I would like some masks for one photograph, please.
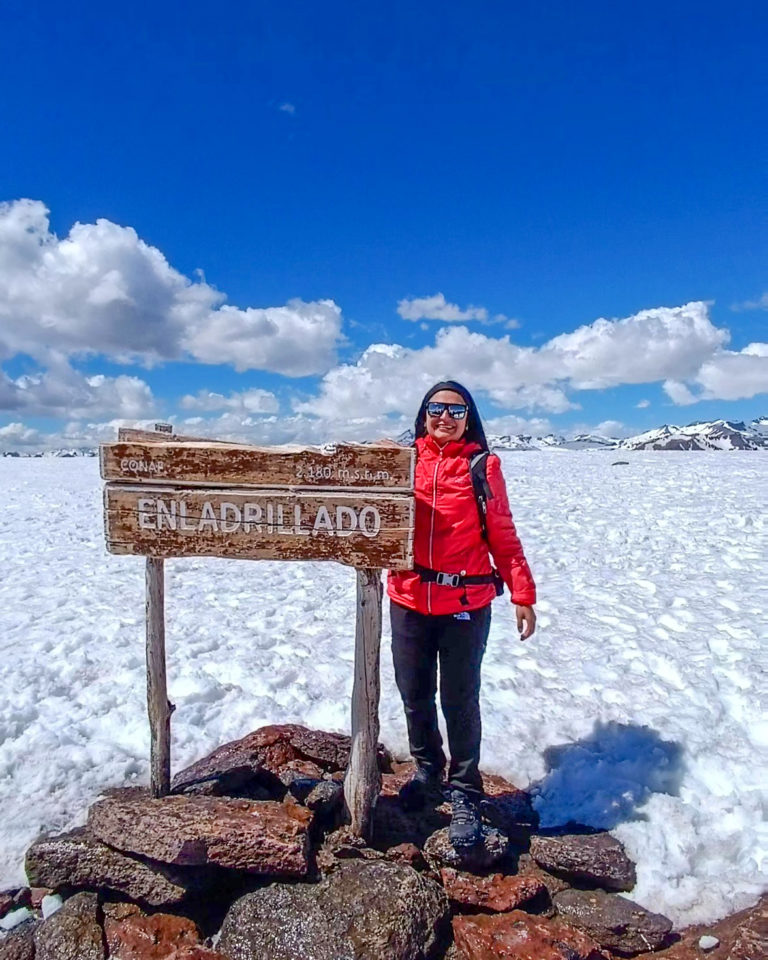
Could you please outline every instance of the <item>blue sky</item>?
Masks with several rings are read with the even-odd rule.
[[[768,413],[768,65],[768,12],[764,4],[614,3],[351,4],[135,3],[124,9],[96,3],[54,4],[11,1],[0,12],[0,384],[0,447],[90,443],[113,435],[116,421],[170,419],[182,430],[268,442],[380,437],[410,422],[424,387],[446,374],[467,382],[496,432],[635,432],[661,424],[723,417],[747,419]]]

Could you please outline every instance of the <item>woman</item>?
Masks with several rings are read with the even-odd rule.
[[[433,385],[422,401],[415,423],[416,448],[414,570],[390,572],[388,579],[395,677],[404,705],[411,753],[416,763],[416,773],[399,793],[404,806],[415,809],[441,794],[445,761],[436,713],[437,666],[439,661],[441,706],[445,719],[451,756],[447,784],[453,809],[449,837],[454,846],[470,846],[482,837],[477,803],[482,797],[482,780],[478,769],[481,735],[479,700],[481,663],[490,627],[491,605],[500,576],[510,589],[522,641],[530,637],[535,629],[535,585],[513,523],[498,457],[488,454],[486,465],[488,491],[485,540],[470,471],[470,460],[489,448],[475,403],[467,390],[453,380]],[[491,556],[499,573],[492,570]]]

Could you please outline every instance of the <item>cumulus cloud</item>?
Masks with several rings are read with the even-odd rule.
[[[656,308],[619,320],[601,319],[554,338],[539,347],[516,346],[508,336],[490,337],[462,326],[441,328],[433,344],[416,350],[397,345],[373,344],[354,363],[337,366],[324,375],[318,397],[294,403],[295,412],[314,414],[332,420],[349,411],[371,416],[377,413],[412,413],[429,385],[440,379],[456,378],[500,408],[559,413],[578,407],[569,394],[575,390],[596,389],[624,384],[679,380],[694,376],[728,339],[728,332],[711,324],[706,303],[696,302],[675,308]]]
[[[709,359],[704,362],[690,379],[688,384],[674,380],[664,382],[664,390],[675,404],[688,405],[704,400],[731,400],[748,399],[760,394],[768,393],[768,343],[755,342],[748,345],[739,352],[723,350],[716,351]]]
[[[11,379],[0,369],[0,410],[32,416],[46,416],[72,418],[113,414],[128,418],[147,416],[153,412],[155,403],[151,390],[144,380],[133,376],[108,377],[103,375],[84,376],[61,360],[48,369]]]
[[[650,407],[650,401],[646,399],[643,399],[636,404],[636,408],[640,409],[644,409]]]
[[[475,320],[484,322],[488,320],[488,311],[483,307],[468,306],[464,311],[457,305],[446,301],[445,297],[441,292],[434,295],[421,298],[403,299],[398,302],[397,313],[403,318],[411,321],[428,320],[438,320],[444,322],[463,322]]]
[[[38,430],[31,428],[20,422],[12,422],[0,428],[0,449],[6,448],[13,449],[19,446],[39,446],[44,438]]]
[[[218,393],[200,389],[196,395],[186,395],[180,400],[181,409],[206,411],[229,410],[236,411],[244,414],[277,413],[279,409],[279,402],[274,393],[258,388],[254,388],[239,392],[233,392],[226,396]]]
[[[100,218],[95,224],[75,224],[64,240],[51,233],[47,208],[39,201],[21,200],[0,205],[0,358],[22,352],[44,361],[52,350],[68,355],[102,354],[120,362],[139,362],[148,365],[165,360],[192,359],[202,363],[231,364],[238,370],[265,369],[292,377],[322,373],[334,364],[341,335],[341,311],[331,299],[309,302],[294,300],[277,307],[239,309],[224,303],[225,296],[200,278],[194,282],[174,269],[158,249],[142,241],[134,230]]]

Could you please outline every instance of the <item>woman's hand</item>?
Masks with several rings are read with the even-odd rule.
[[[534,632],[536,623],[536,617],[535,612],[532,606],[517,604],[516,609],[517,628],[520,634],[520,640],[524,641],[531,637]]]

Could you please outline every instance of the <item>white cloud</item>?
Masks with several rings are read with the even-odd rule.
[[[403,299],[398,302],[397,313],[403,318],[411,321],[428,320],[437,320],[445,322],[462,322],[476,320],[484,322],[488,320],[488,311],[483,307],[468,306],[464,311],[457,305],[446,301],[443,293],[438,293],[432,296],[410,299]]]
[[[599,436],[610,437],[615,437],[625,430],[625,426],[621,421],[608,419],[599,423],[595,429],[595,431]]]
[[[44,437],[35,429],[26,426],[20,422],[12,422],[3,427],[0,427],[0,449],[14,449],[19,446],[39,445]]]
[[[86,376],[74,370],[64,361],[59,359],[49,369],[12,379],[0,370],[0,410],[18,412],[30,416],[46,416],[72,418],[113,414],[128,418],[151,415],[155,408],[155,402],[150,388],[142,379],[132,376],[109,377],[102,375]]]
[[[164,360],[193,359],[199,362],[231,364],[238,370],[263,369],[294,377],[321,373],[333,365],[341,335],[341,311],[332,300],[306,302],[296,299],[278,307],[240,309],[224,304],[225,296],[201,279],[194,282],[171,267],[161,252],[140,239],[135,230],[100,219],[94,224],[75,224],[66,239],[59,239],[49,228],[48,211],[40,201],[22,200],[0,205],[0,357],[24,352],[44,362],[52,350],[68,355],[102,354],[122,362],[138,361],[148,365]]]
[[[644,399],[635,404],[637,409],[644,409],[650,407],[650,400]]]
[[[768,343],[751,343],[740,352],[721,350],[715,352],[710,359],[706,360],[689,380],[690,386],[678,381],[664,382],[664,390],[677,405],[689,405],[704,400],[729,400],[748,399],[760,394],[768,393]]]
[[[686,385],[679,381],[673,380],[668,380],[663,383],[663,388],[665,392],[676,405],[690,405],[697,402],[699,398],[693,395]]]
[[[244,414],[277,413],[279,409],[279,402],[274,393],[258,388],[253,388],[238,393],[234,392],[227,396],[206,390],[201,390],[195,395],[185,395],[180,402],[181,409],[206,411],[227,410],[238,411]]]
[[[728,338],[728,332],[711,324],[706,303],[695,302],[680,307],[651,309],[621,320],[600,320],[553,339],[537,348],[514,345],[509,336],[492,337],[460,327],[446,327],[437,332],[434,344],[417,350],[397,345],[373,344],[353,364],[339,365],[324,375],[318,397],[294,403],[295,411],[334,420],[347,411],[373,416],[379,412],[413,414],[424,392],[438,379],[457,379],[501,408],[560,413],[578,406],[567,393],[575,389],[596,389],[623,384],[679,380],[695,375],[705,361],[713,356]]]
[[[287,113],[291,115],[295,115],[296,111],[296,106],[289,102],[285,102],[280,104],[278,108],[279,111]]]
[[[731,310],[738,312],[756,310],[768,310],[768,292],[764,292],[757,300],[747,301],[731,305]]]

